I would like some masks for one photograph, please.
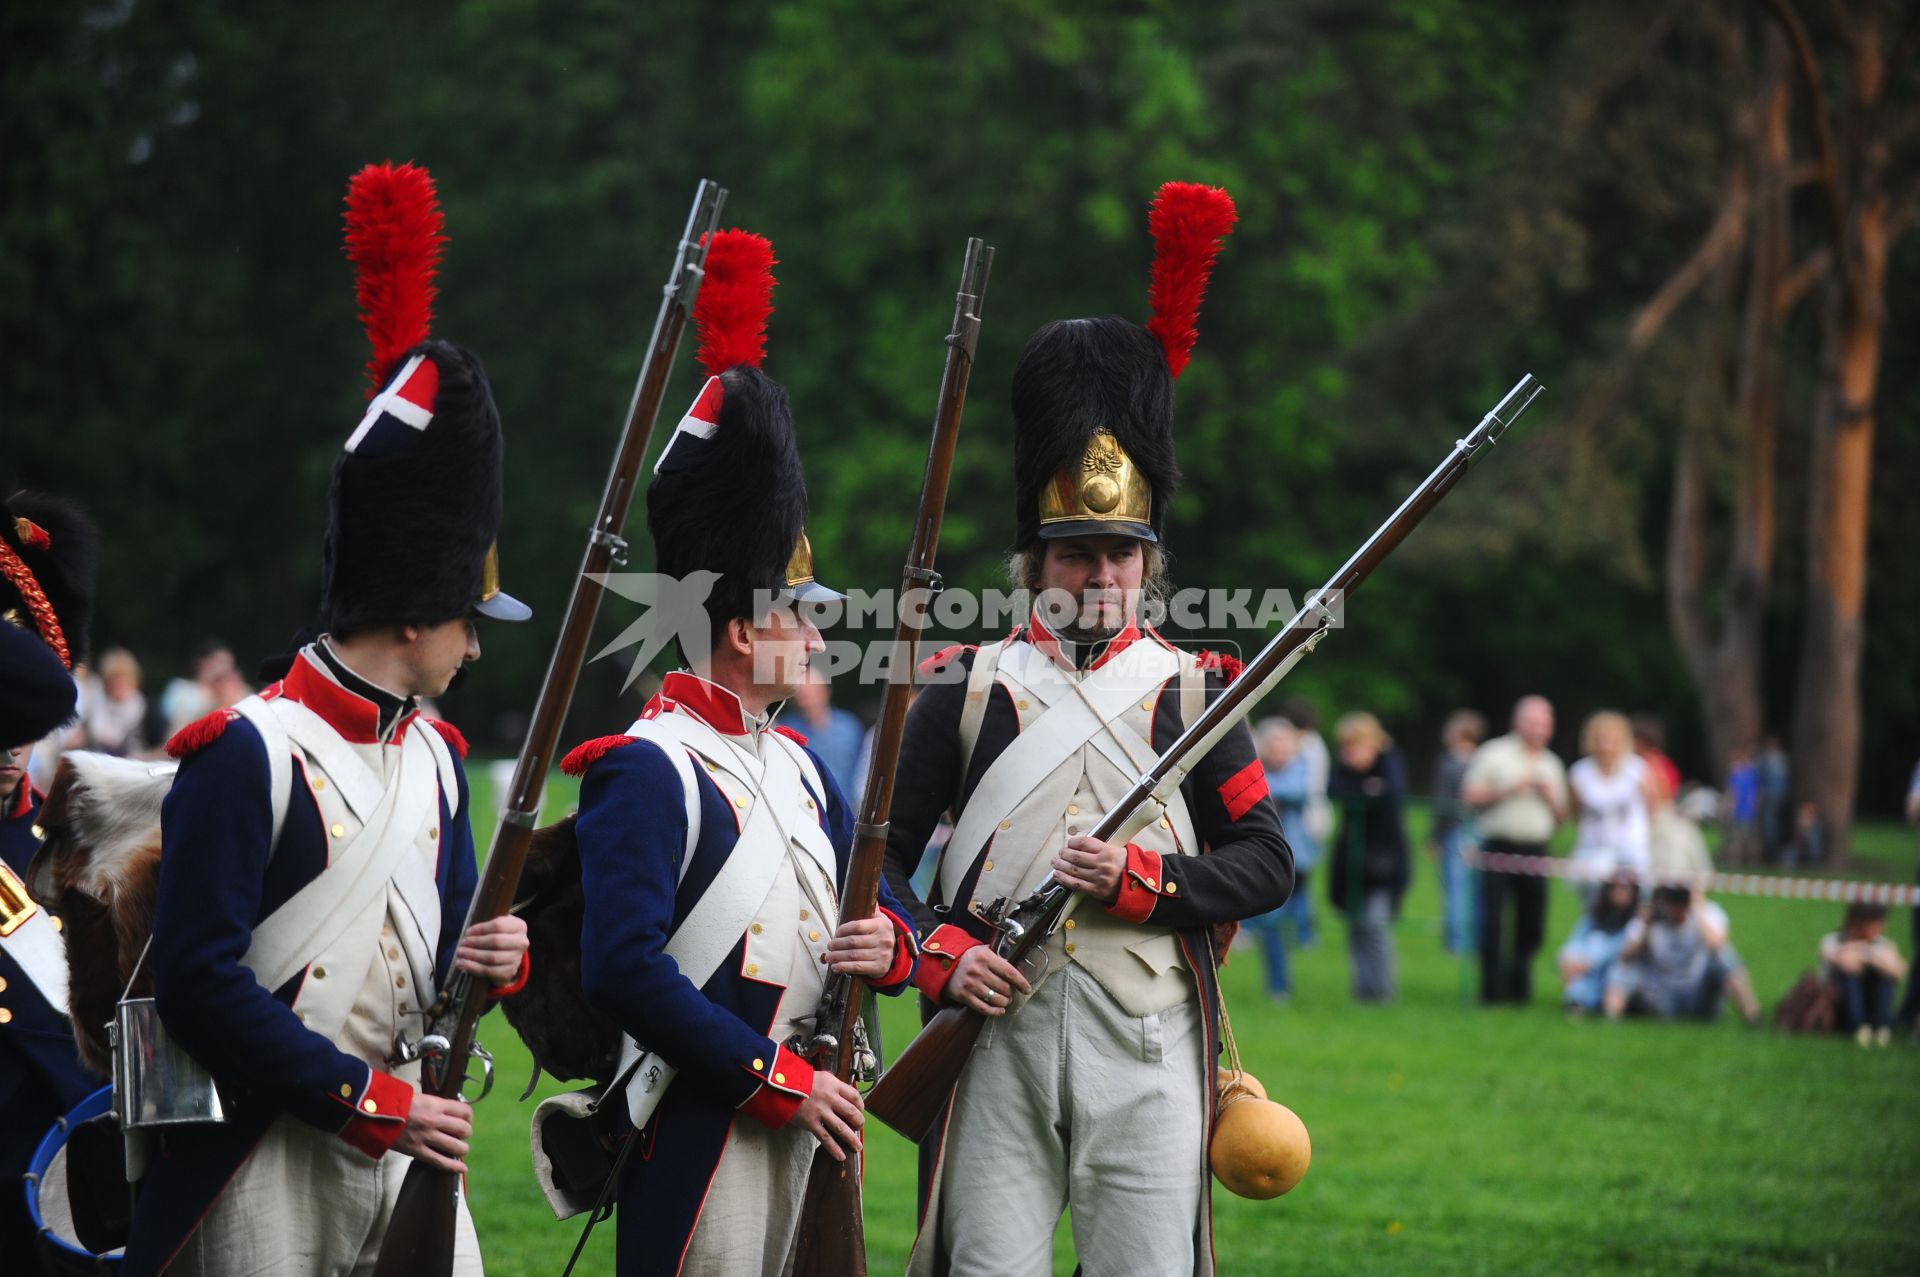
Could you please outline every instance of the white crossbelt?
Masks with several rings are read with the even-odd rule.
[[[767,897],[791,844],[797,841],[818,861],[823,845],[829,874],[835,865],[832,845],[816,821],[792,821],[805,799],[804,774],[816,774],[803,753],[774,734],[764,736],[765,756],[757,761],[706,725],[684,715],[666,714],[634,723],[628,734],[654,742],[681,768],[688,750],[748,777],[754,784],[754,799],[742,823],[735,847],[708,888],[668,940],[664,951],[696,989],[703,987],[734,948]],[[676,1068],[629,1036],[623,1036],[619,1073],[632,1072],[626,1088],[629,1113],[636,1129],[644,1128],[676,1073]],[[691,836],[682,858],[680,874],[683,878],[695,850]],[[690,820],[697,818],[698,788],[688,788]]]
[[[348,846],[335,850],[326,869],[311,880],[255,928],[243,962],[267,990],[278,988],[344,935],[391,886],[397,888],[420,930],[426,929],[428,914],[437,933],[439,904],[436,884],[422,863],[408,871],[407,860],[423,861],[416,839],[439,797],[439,765],[424,734],[431,729],[417,723],[405,734],[395,775],[383,783],[362,758],[313,712],[291,701],[273,702],[290,739],[319,762],[363,826]],[[434,966],[429,956],[425,972],[414,972],[430,986]],[[417,965],[416,945],[408,942],[410,965]]]
[[[989,766],[969,798],[941,860],[940,876],[944,900],[956,901],[969,868],[1003,821],[1043,782],[1084,746],[1096,744],[1126,772],[1139,771],[1113,733],[1123,730],[1139,742],[1139,734],[1119,720],[1135,702],[1179,672],[1178,654],[1156,643],[1135,643],[1080,680],[1077,692],[1066,685],[1066,675],[1029,684],[1018,665],[1008,671],[1040,696],[1059,697],[1031,726],[1020,732]],[[1001,660],[1025,651],[1045,661],[1045,656],[1029,644],[1009,644]],[[1191,838],[1190,824],[1182,837]]]
[[[14,914],[10,908],[8,914],[21,918],[13,928],[0,936],[0,949],[18,965],[23,973],[57,1014],[64,1016],[68,1013],[68,972],[63,935],[55,928],[45,910],[32,901],[23,883],[9,866],[0,862],[0,889],[21,912]]]

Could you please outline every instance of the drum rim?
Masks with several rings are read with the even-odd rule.
[[[29,1218],[40,1240],[68,1254],[98,1261],[117,1261],[117,1252],[100,1255],[73,1244],[53,1233],[47,1225],[41,1210],[39,1189],[42,1177],[60,1148],[64,1147],[74,1126],[112,1110],[113,1088],[110,1082],[84,1098],[67,1113],[59,1117],[37,1145],[27,1171],[22,1178]]]

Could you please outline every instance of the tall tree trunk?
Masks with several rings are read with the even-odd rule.
[[[1743,149],[1728,185],[1727,202],[1750,201],[1744,290],[1730,286],[1712,290],[1716,303],[1741,306],[1740,339],[1730,370],[1731,524],[1724,574],[1717,592],[1707,589],[1710,513],[1715,485],[1709,483],[1701,442],[1691,430],[1682,438],[1676,458],[1668,538],[1667,594],[1670,625],[1697,688],[1714,775],[1723,777],[1733,755],[1758,749],[1764,729],[1764,635],[1775,548],[1777,374],[1788,248],[1787,218],[1790,157],[1785,41],[1769,29],[1764,36],[1756,93],[1736,111],[1736,131]],[[1726,27],[1732,60],[1745,63],[1745,43],[1737,20]],[[1732,267],[1731,245],[1722,270]]]
[[[1878,3],[1835,4],[1831,10],[1846,57],[1843,110],[1831,111],[1824,75],[1807,29],[1788,0],[1770,0],[1770,6],[1793,47],[1804,85],[1820,158],[1836,279],[1823,293],[1821,384],[1817,398],[1808,527],[1807,592],[1796,694],[1793,751],[1796,795],[1815,804],[1828,830],[1828,847],[1843,855],[1848,848],[1857,789],[1861,730],[1860,678],[1867,578],[1867,542],[1876,400],[1881,363],[1890,221],[1888,117],[1881,111],[1886,71]]]

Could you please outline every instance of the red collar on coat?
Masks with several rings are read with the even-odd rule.
[[[1037,613],[1030,618],[1023,637],[1061,667],[1070,670],[1077,668],[1072,656],[1063,649],[1063,641],[1049,629]],[[1087,668],[1097,669],[1142,638],[1143,633],[1137,622],[1130,620],[1124,629],[1104,642],[1101,652]]]
[[[8,804],[8,808],[0,820],[10,823],[22,819],[32,808],[37,796],[24,770]]]
[[[642,718],[651,718],[677,708],[690,714],[722,734],[730,736],[748,736],[754,721],[734,692],[688,671],[673,671],[664,677],[660,692],[651,698],[642,712]]]
[[[339,683],[321,661],[304,648],[298,655],[284,680],[262,694],[266,700],[278,694],[302,705],[323,719],[346,741],[353,744],[391,744],[399,741],[418,714],[417,708],[401,715],[386,742],[379,740],[379,710],[376,704]]]

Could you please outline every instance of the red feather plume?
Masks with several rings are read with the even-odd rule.
[[[1224,188],[1170,181],[1162,186],[1149,212],[1149,226],[1156,245],[1149,293],[1152,316],[1146,327],[1160,341],[1172,376],[1177,378],[1185,368],[1198,335],[1196,325],[1198,310],[1222,242],[1238,218],[1231,196]]]
[[[694,317],[700,333],[699,361],[710,376],[717,376],[730,368],[744,364],[758,367],[764,359],[767,321],[772,311],[772,294],[776,281],[772,270],[777,263],[769,239],[737,228],[716,232],[708,249],[702,282],[696,296]]]
[[[351,179],[346,200],[346,251],[356,268],[356,299],[372,351],[369,363],[369,399],[380,387],[384,375],[399,355],[428,338],[436,290],[434,280],[446,236],[432,176],[426,169],[411,163],[367,165]]]

